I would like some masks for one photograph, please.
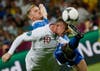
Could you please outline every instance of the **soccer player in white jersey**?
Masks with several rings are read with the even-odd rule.
[[[40,27],[44,26],[48,24],[47,13],[46,9],[43,4],[39,4],[39,6],[38,6],[34,4],[30,4],[28,8],[27,9],[26,15],[27,15],[29,19],[33,21],[32,26],[33,30],[39,27]],[[51,43],[47,45],[46,46],[53,47],[54,47],[54,46],[56,43],[53,39],[54,43],[53,42],[49,42]],[[28,69],[31,67],[27,66],[28,65],[30,65],[28,63],[30,62],[28,61],[29,62],[26,61],[26,66]],[[31,56],[29,55],[25,58],[29,58]],[[37,44],[38,45],[37,43],[35,44],[32,43],[32,46]],[[50,46],[49,46],[50,44],[55,44]],[[11,56],[9,54],[6,55]],[[28,68],[28,67],[29,67],[29,68]]]
[[[39,4],[39,6],[32,4],[30,4],[30,6],[28,8],[27,14],[28,18],[32,20],[33,21],[32,26],[32,28],[33,30],[38,28],[41,27],[45,26],[45,25],[49,24],[49,22],[47,16],[47,12],[45,6],[43,4]],[[50,43],[45,45],[45,47],[56,47],[57,41],[55,40],[51,40],[51,42]],[[51,54],[49,53],[53,53],[51,52],[55,49],[53,48],[47,52],[47,53]],[[44,38],[47,39],[48,42],[48,37],[46,37]],[[36,45],[34,44],[32,43],[32,45]],[[45,59],[46,54],[44,57]],[[40,65],[41,67],[41,64],[37,64]],[[28,65],[27,69],[29,67]],[[41,59],[43,59],[42,57]],[[27,63],[29,62],[25,62]],[[28,56],[27,57],[28,59]],[[27,65],[28,64],[26,64],[26,65]]]
[[[12,44],[10,49],[7,53],[2,56],[2,59],[5,63],[9,58],[10,60],[10,58],[13,54],[16,48],[24,41],[32,41],[33,45],[34,44],[31,48],[26,57],[26,63],[27,61],[26,66],[27,71],[33,71],[31,70],[35,68],[33,67],[36,67],[38,62],[41,57],[43,57],[43,55],[47,52],[43,52],[44,49],[48,49],[49,48],[44,46],[49,43],[51,43],[49,42],[53,39],[55,39],[55,35],[62,36],[64,35],[66,29],[68,28],[66,23],[62,20],[58,20],[55,24],[50,24],[43,27],[38,28],[29,32],[24,33],[16,38]],[[48,37],[48,42],[47,39],[44,38],[47,37]]]
[[[26,14],[27,14],[28,18],[32,20],[33,21],[32,26],[32,28],[33,30],[38,28],[41,27],[45,26],[45,25],[49,24],[49,22],[47,16],[47,12],[45,6],[43,4],[39,4],[39,6],[33,4],[29,4],[31,5],[29,6]],[[52,45],[52,47],[53,45],[54,47],[57,42],[54,40],[48,45],[47,46],[51,47],[49,45],[53,44]]]

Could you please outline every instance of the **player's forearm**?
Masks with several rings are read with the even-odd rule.
[[[12,44],[10,49],[9,49],[8,53],[12,55],[17,47],[22,43],[24,39],[23,40],[23,35],[21,35],[17,37]]]
[[[46,9],[43,4],[40,4],[39,7],[44,18],[47,18],[47,13]]]
[[[69,43],[69,47],[72,49],[76,49],[78,46],[80,40],[81,39],[76,36],[72,38]]]

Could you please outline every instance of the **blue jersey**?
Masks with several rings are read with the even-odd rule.
[[[68,52],[70,51],[66,52],[69,53],[67,54],[72,53],[69,57],[66,57],[66,56],[62,49],[63,45],[64,44],[59,43],[54,53],[54,55],[58,63],[63,64],[67,63],[68,65],[72,65],[77,64],[83,59],[82,55],[81,55],[76,47],[79,46],[75,44],[79,43],[79,41],[77,37],[72,37],[74,38],[70,39],[69,44],[70,42],[70,46],[69,47],[71,51],[72,49],[72,52]],[[66,35],[62,37],[65,39],[68,40],[68,37]],[[66,46],[66,48],[67,48],[67,47]]]
[[[34,29],[45,26],[45,25],[49,24],[49,23],[48,19],[44,18],[43,20],[38,20],[32,23],[32,29]]]

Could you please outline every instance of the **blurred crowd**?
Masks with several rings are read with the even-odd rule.
[[[72,6],[70,7],[74,7],[78,10],[79,14],[79,19],[77,24],[75,24],[81,31],[82,32],[86,33],[87,32],[94,30],[96,30],[100,28],[100,0],[0,0],[0,56],[6,52],[7,52],[14,39],[23,32],[32,30],[31,25],[31,21],[26,17],[25,12],[26,9],[25,9],[28,5],[28,3],[33,2],[35,4],[43,3],[45,6],[47,10],[48,14],[48,18],[51,23],[55,22],[57,19],[61,17],[61,14],[63,10],[67,7]],[[30,48],[31,42],[23,42],[16,51],[17,52],[25,50],[28,50]]]

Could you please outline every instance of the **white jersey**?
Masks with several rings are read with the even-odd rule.
[[[57,42],[55,41],[57,39],[54,36],[56,35],[50,30],[49,25],[47,25],[41,28],[42,27],[35,29],[40,32],[39,33],[38,32],[36,32],[36,35],[37,37],[36,38],[38,39],[32,42],[32,46],[31,46],[31,49],[44,49],[44,48],[52,48],[52,47],[56,47],[57,44]],[[29,32],[27,34],[31,32]],[[39,35],[40,37],[38,37]],[[43,28],[43,29],[42,28]],[[40,30],[40,31],[39,31]],[[33,34],[32,34],[33,35]]]
[[[8,52],[8,53],[13,54],[16,48],[24,41],[33,41],[31,42],[35,45],[32,46],[32,50],[33,49],[43,48],[41,49],[46,48],[48,47],[44,47],[47,45],[52,42],[49,41],[54,40],[55,40],[54,36],[55,34],[50,30],[49,25],[46,25],[46,26],[39,28],[36,29],[29,32],[27,32],[17,37],[15,41],[13,43],[9,51]],[[55,44],[55,46],[56,46],[56,45]]]
[[[47,52],[48,54],[48,50],[44,52],[44,49],[50,49],[51,47],[52,46],[53,47],[57,47],[56,46],[56,45],[55,43],[54,46],[53,46],[52,45],[53,45],[53,44],[54,43],[50,41],[52,40],[53,41],[54,39],[55,41],[55,34],[50,30],[49,25],[46,25],[46,26],[38,28],[29,32],[24,33],[16,38],[12,45],[11,46],[10,51],[9,49],[8,53],[13,54],[16,48],[24,41],[32,41],[33,44],[27,55],[25,60],[26,62],[26,67],[27,71],[32,71],[32,69],[36,66],[38,66],[37,62],[38,62],[40,58],[41,60],[41,56],[42,58]]]
[[[57,43],[57,41],[50,37],[49,36],[45,36],[44,38],[41,39],[45,39],[41,41],[36,41],[35,44],[34,43],[32,43],[32,47],[34,47],[37,46],[38,47],[39,44],[45,45],[43,47],[48,47],[48,48],[55,47]],[[33,30],[45,26],[45,25],[49,24],[49,20],[47,18],[43,18],[43,20],[37,20],[37,21],[35,21],[32,23],[32,28],[33,28]],[[45,42],[45,40],[48,40]],[[44,43],[45,42],[45,44]],[[44,42],[43,41],[44,41]],[[50,42],[49,41],[50,41]],[[47,42],[47,43],[46,42]],[[49,42],[49,43],[48,43]],[[40,46],[39,47],[40,47]]]
[[[50,48],[55,47],[56,47],[56,44],[58,43],[55,43],[56,37],[55,39],[55,34],[51,31],[49,27],[51,25],[49,24],[43,27],[38,28],[29,32],[24,33],[16,38],[12,45],[11,46],[10,50],[8,52],[9,54],[13,54],[16,48],[24,41],[32,41],[33,44],[27,55],[25,60],[26,62],[26,67],[27,71],[31,71],[35,68],[34,67],[38,66],[38,63],[41,58],[44,57],[45,54],[49,53],[49,49],[51,53],[51,51]],[[66,43],[68,42],[63,39],[59,38],[59,41],[58,42],[61,43],[59,42]]]

